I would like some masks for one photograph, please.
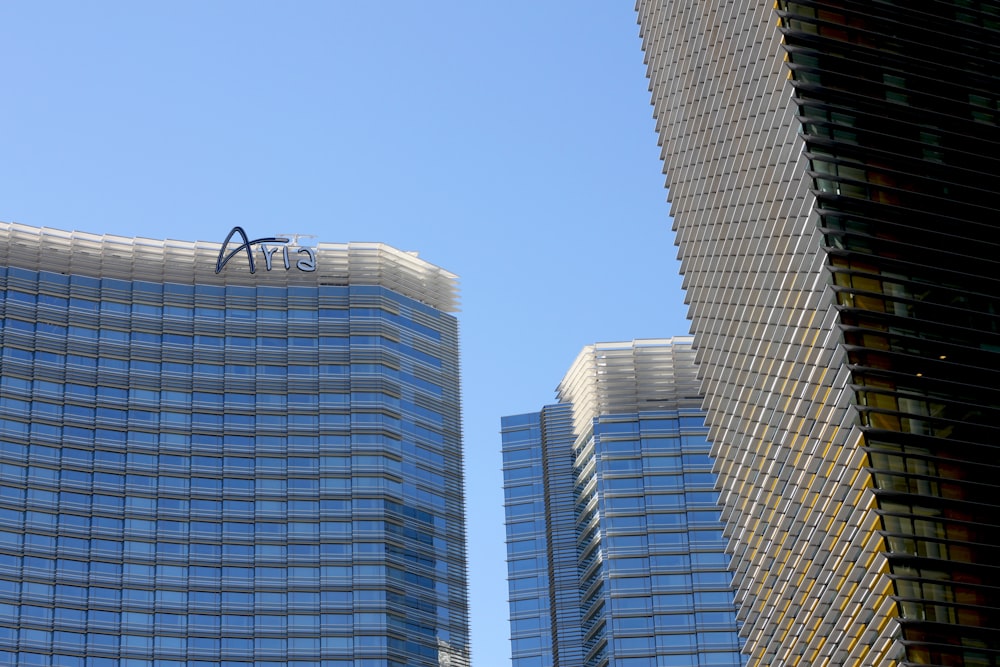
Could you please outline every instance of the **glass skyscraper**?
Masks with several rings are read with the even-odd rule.
[[[639,19],[690,311],[737,576],[737,598],[751,664],[844,667],[1000,665],[1000,475],[1000,263],[1000,123],[1000,4],[994,0],[873,1],[789,0],[725,3],[637,0]]]
[[[3,326],[0,389],[0,664],[72,667],[382,667],[468,665],[465,545],[454,276],[409,254],[378,244],[321,244],[309,248],[284,238],[250,239],[238,228],[223,245],[99,236],[3,224],[0,228],[0,311]]]
[[[559,402],[534,413],[503,417],[502,431],[513,667],[658,667],[741,666],[731,578],[704,418],[701,408],[690,337],[587,346],[557,389]]]

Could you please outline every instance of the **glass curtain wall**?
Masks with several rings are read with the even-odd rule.
[[[468,665],[456,323],[452,316],[379,286],[261,286],[181,285],[107,279],[10,268],[0,270],[1,341],[0,388],[0,664],[72,667],[206,667],[268,665],[379,667]]]

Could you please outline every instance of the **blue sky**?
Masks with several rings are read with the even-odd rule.
[[[320,241],[379,241],[412,251],[460,276],[473,660],[477,667],[509,665],[499,430],[500,415],[532,411],[553,400],[553,390],[583,344],[688,333],[635,14],[629,2],[517,0],[506,2],[188,2],[175,2],[45,2],[0,4],[0,91],[0,220],[100,233],[221,242],[231,227],[239,223],[254,237],[283,233],[314,234]]]

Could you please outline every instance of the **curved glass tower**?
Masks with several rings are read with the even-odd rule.
[[[559,403],[546,406],[539,412],[503,417],[502,432],[513,667],[740,667],[742,663],[732,581],[714,476],[690,336],[591,345],[584,348],[558,387]]]
[[[279,238],[218,244],[104,237],[0,224],[0,312],[3,318],[0,393],[0,664],[96,667],[209,667],[263,665],[362,667],[469,665],[463,503],[454,276],[411,255],[379,244],[323,244],[307,248]]]

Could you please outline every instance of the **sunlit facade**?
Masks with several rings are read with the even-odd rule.
[[[958,0],[921,3],[813,1],[729,4],[639,0],[637,9],[691,317],[720,483],[746,649],[753,665],[1000,665],[1000,583],[996,440],[1000,414],[1000,334],[996,238],[1000,204],[998,86],[1000,3]]]
[[[590,667],[694,667],[698,666],[739,667],[741,660],[731,584],[704,417],[700,409],[690,337],[588,346],[583,350],[559,387],[559,402],[534,413],[503,417],[502,429],[513,667],[581,666]]]
[[[307,249],[281,238],[217,244],[106,237],[0,224],[0,312],[3,326],[0,376],[0,664],[72,667],[351,667],[469,665],[461,447],[454,276],[411,255],[379,244],[321,244]]]

